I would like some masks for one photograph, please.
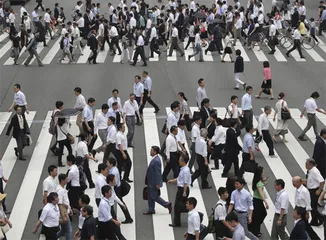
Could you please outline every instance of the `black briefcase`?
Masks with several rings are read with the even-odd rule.
[[[241,168],[244,172],[248,172],[255,173],[256,169],[258,165],[258,163],[257,163],[253,160],[248,160],[250,161],[246,160],[248,161],[243,161],[242,164]]]
[[[143,200],[148,200],[148,187],[146,187],[148,186],[144,187],[143,192]],[[157,195],[160,196],[161,194],[161,193],[160,189],[157,189]]]
[[[126,196],[130,191],[131,187],[130,184],[126,181],[125,180],[121,180],[121,187],[120,185],[121,189],[121,193],[122,197]]]

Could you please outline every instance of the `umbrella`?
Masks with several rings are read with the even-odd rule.
[[[78,115],[80,112],[79,110],[72,108],[67,108],[69,109],[64,109],[59,112],[58,114],[58,118],[64,118]]]
[[[216,18],[218,19],[213,19],[212,23],[216,23],[221,24],[219,23],[224,23],[224,21],[220,19]]]
[[[207,18],[207,15],[204,13],[202,12],[198,12],[194,15],[196,18],[205,19]]]

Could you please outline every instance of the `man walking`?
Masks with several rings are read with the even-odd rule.
[[[144,39],[141,33],[138,33],[138,37],[136,43],[136,48],[133,59],[133,63],[130,64],[133,66],[135,66],[138,59],[139,54],[140,55],[143,62],[143,65],[141,66],[147,66],[146,58],[144,50],[144,46],[145,44]]]
[[[234,66],[234,78],[236,83],[235,90],[239,90],[240,83],[242,85],[243,85],[244,90],[246,87],[246,83],[240,80],[240,74],[244,72],[244,61],[242,56],[241,55],[241,50],[237,49],[236,52],[236,58]]]
[[[91,152],[95,143],[97,139],[97,134],[94,130],[94,124],[93,119],[94,121],[93,111],[93,107],[95,104],[96,103],[94,97],[93,99],[92,97],[88,99],[87,104],[83,110],[82,114],[83,120],[83,124],[82,124],[84,132],[89,144],[88,145],[88,151]]]
[[[318,170],[319,170],[324,180],[326,177],[326,129],[322,129],[320,133],[320,135],[317,139],[315,143],[313,155],[313,159],[316,161]]]
[[[175,48],[181,55],[179,56],[182,57],[184,56],[184,52],[183,51],[180,47],[178,43],[179,43],[179,37],[178,30],[175,23],[173,23],[172,26],[172,32],[171,36],[172,40],[171,45],[169,51],[169,55],[167,56],[172,57],[172,53]]]
[[[198,108],[201,108],[201,104],[203,100],[203,99],[207,98],[206,90],[205,87],[205,83],[203,78],[200,78],[198,81],[198,85],[199,85],[196,92],[196,100]]]
[[[246,89],[246,94],[243,95],[242,100],[242,114],[244,118],[244,123],[242,123],[242,128],[243,128],[249,125],[253,125],[253,116],[252,103],[252,99],[251,95],[253,91],[253,89],[251,86],[247,86]]]
[[[94,131],[94,133],[98,134],[102,142],[101,146],[99,148],[95,149],[92,150],[92,154],[95,158],[96,153],[98,153],[104,151],[106,142],[107,142],[108,126],[108,119],[107,115],[109,107],[107,104],[102,104],[101,112],[97,115],[95,122]]]
[[[17,113],[12,117],[6,133],[7,138],[13,128],[13,135],[12,133],[13,138],[15,138],[17,145],[18,146],[14,148],[15,154],[19,159],[20,160],[26,160],[26,159],[23,155],[23,150],[24,148],[27,144],[27,138],[26,134],[30,135],[30,130],[27,122],[25,117],[22,113],[22,109],[20,106],[16,105],[14,109]]]
[[[8,110],[8,112],[11,112],[13,107],[17,106],[21,107],[22,112],[23,116],[25,112],[28,114],[29,114],[28,107],[25,95],[21,90],[21,85],[19,84],[15,84],[14,86],[14,90],[15,94],[14,95],[14,99],[12,104]]]
[[[155,214],[155,202],[156,202],[165,208],[168,208],[169,212],[170,215],[172,211],[172,204],[171,202],[167,202],[160,197],[158,193],[160,188],[163,186],[162,181],[162,177],[161,173],[162,169],[161,160],[158,155],[160,151],[159,147],[157,146],[152,146],[150,154],[152,157],[152,159],[147,169],[146,175],[145,182],[148,188],[148,211],[147,211],[142,214],[146,215],[150,215]]]
[[[98,41],[95,35],[95,30],[91,30],[91,34],[88,40],[87,44],[90,48],[92,52],[92,57],[91,55],[88,59],[89,64],[91,64],[92,59],[93,60],[93,64],[97,64],[96,60],[98,52],[97,53],[98,47]]]
[[[144,89],[144,85],[141,81],[141,77],[138,75],[135,76],[134,89],[135,99],[139,107],[140,107],[143,105]],[[138,111],[136,111],[137,122],[136,124],[139,125],[141,124],[140,120],[140,116],[141,115],[137,114]],[[142,116],[142,108],[140,108],[139,111],[139,112]]]
[[[142,104],[140,107],[140,112],[142,115],[143,108],[144,108],[147,101],[153,106],[155,110],[154,113],[158,113],[159,109],[159,107],[155,104],[151,98],[152,92],[152,79],[148,76],[148,72],[147,71],[143,71],[142,75],[143,79],[144,90]]]
[[[302,53],[301,46],[301,38],[302,38],[299,28],[300,30],[300,24],[298,24],[293,34],[294,44],[292,48],[286,52],[286,56],[289,57],[289,54],[296,49],[297,49],[298,53],[299,51],[300,58],[305,58]]]
[[[28,66],[30,62],[33,59],[34,55],[37,61],[39,66],[42,67],[44,66],[38,54],[37,49],[38,42],[37,39],[40,34],[38,32],[34,34],[31,33],[31,29],[29,29],[27,30],[29,41],[25,51],[28,51],[29,53],[29,55],[24,64],[26,67]]]
[[[82,93],[82,89],[80,87],[76,87],[75,89],[74,87],[74,93],[76,97],[76,102],[74,106],[74,108],[80,112],[77,116],[76,119],[76,125],[79,127],[79,131],[80,129],[79,135],[83,133],[84,132],[83,129],[82,121],[83,117],[82,116],[82,112],[86,105],[85,97],[80,93]]]

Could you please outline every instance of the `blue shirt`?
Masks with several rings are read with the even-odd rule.
[[[85,117],[89,123],[90,120],[91,121],[93,121],[93,112],[92,108],[88,105],[86,105],[82,112],[83,121]]]
[[[243,152],[245,153],[249,153],[249,149],[251,146],[252,151],[255,151],[255,145],[253,137],[251,133],[246,133],[243,140]]]
[[[253,202],[251,194],[245,189],[244,188],[240,191],[236,190],[233,191],[231,195],[231,199],[230,204],[233,204],[236,211],[244,212],[248,212],[249,208],[251,210],[253,210]]]
[[[243,111],[247,110],[251,110],[252,108],[252,100],[251,95],[250,95],[247,93],[243,95],[242,100],[242,109]]]
[[[120,178],[120,174],[118,168],[116,166],[112,167],[109,171],[109,174],[111,174],[115,175],[116,179],[116,187],[120,187],[121,183]]]

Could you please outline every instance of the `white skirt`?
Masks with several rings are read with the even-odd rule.
[[[287,120],[278,119],[277,121],[277,125],[275,133],[276,136],[281,135],[287,134],[288,132],[288,125]]]

